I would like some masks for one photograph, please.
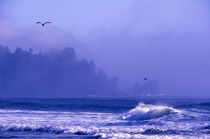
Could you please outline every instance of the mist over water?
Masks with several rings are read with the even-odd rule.
[[[26,98],[35,97],[43,98],[68,97],[107,96],[115,96],[119,94],[118,81],[116,77],[108,79],[106,75],[103,70],[96,68],[93,61],[82,60],[78,60],[75,52],[73,48],[66,48],[62,50],[56,50],[43,53],[34,54],[32,49],[27,51],[20,48],[17,48],[13,53],[7,48],[2,47],[0,50],[0,64],[1,62],[0,71],[0,87],[1,97],[28,97]]]
[[[104,1],[98,2],[94,0],[88,2],[80,1],[65,1],[59,2],[59,8],[57,1],[47,1],[43,2],[39,1],[30,1],[22,0],[17,2],[5,1],[1,1],[0,32],[0,43],[4,46],[6,46],[13,50],[19,47],[26,49],[32,48],[35,52],[44,51],[54,48],[61,49],[67,47],[74,47],[80,59],[84,58],[95,61],[96,65],[105,71],[108,77],[118,76],[119,80],[119,87],[122,89],[133,88],[136,83],[143,85],[145,83],[141,76],[148,76],[152,80],[157,80],[159,83],[159,93],[164,94],[188,97],[209,97],[209,86],[210,76],[208,73],[210,66],[208,61],[209,57],[209,48],[210,42],[208,38],[210,34],[209,21],[209,2],[205,0],[203,1],[188,0],[184,1],[179,0],[165,1],[167,0],[153,2],[151,1],[124,0]],[[35,24],[38,20],[43,21],[50,20],[53,24],[43,28]],[[82,2],[86,6],[81,5]]]

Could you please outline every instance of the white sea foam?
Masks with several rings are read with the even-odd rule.
[[[173,113],[181,115],[179,110],[166,106],[152,105],[140,103],[137,107],[124,114],[122,119],[121,114],[111,113],[87,112],[70,112],[48,111],[41,111],[19,110],[0,110],[0,133],[6,131],[31,131],[52,133],[61,134],[69,134],[84,135],[99,136],[102,138],[186,138],[189,136],[189,138],[197,137],[197,134],[193,135],[194,136],[186,135],[182,135],[186,132],[189,133],[197,131],[195,130],[204,126],[202,122],[198,123],[194,123],[182,122],[178,123],[172,120],[168,122],[166,119],[162,119],[154,118]],[[147,119],[152,118],[152,122],[165,122],[162,124],[134,124],[136,123],[129,119]],[[204,134],[198,134],[199,137],[210,137]],[[209,126],[207,123],[205,126]],[[153,133],[156,132],[156,134]]]
[[[158,105],[153,105],[149,104],[139,103],[138,106],[137,106],[133,109],[126,113],[122,116],[122,119],[135,120],[142,120],[156,118],[167,114],[180,112],[180,111],[171,107]]]

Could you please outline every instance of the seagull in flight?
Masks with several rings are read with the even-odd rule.
[[[36,22],[36,24],[40,24],[44,27],[47,23],[53,23],[51,22],[47,22],[43,23],[39,22]]]

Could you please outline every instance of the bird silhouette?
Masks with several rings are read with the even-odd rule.
[[[142,77],[144,80],[148,80],[148,77],[142,76]]]
[[[47,23],[53,23],[51,22],[46,22],[44,23],[38,22],[35,24],[40,24],[44,27]]]

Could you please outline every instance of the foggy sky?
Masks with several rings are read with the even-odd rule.
[[[145,75],[152,79],[159,80],[160,84],[160,91],[167,94],[174,94],[184,96],[210,96],[210,73],[210,53],[210,25],[209,4],[208,0],[199,1],[197,0],[138,0],[87,0],[53,0],[33,0],[29,1],[25,0],[0,0],[0,44],[13,48],[17,47],[32,48],[38,51],[53,48],[62,48],[68,46],[75,48],[80,58],[84,57],[89,59],[93,59],[98,67],[102,67],[109,76],[118,76],[120,80],[120,84],[122,88],[131,87],[136,81],[144,83],[141,76]],[[44,28],[35,24],[38,21],[46,21],[46,19],[54,23]]]

